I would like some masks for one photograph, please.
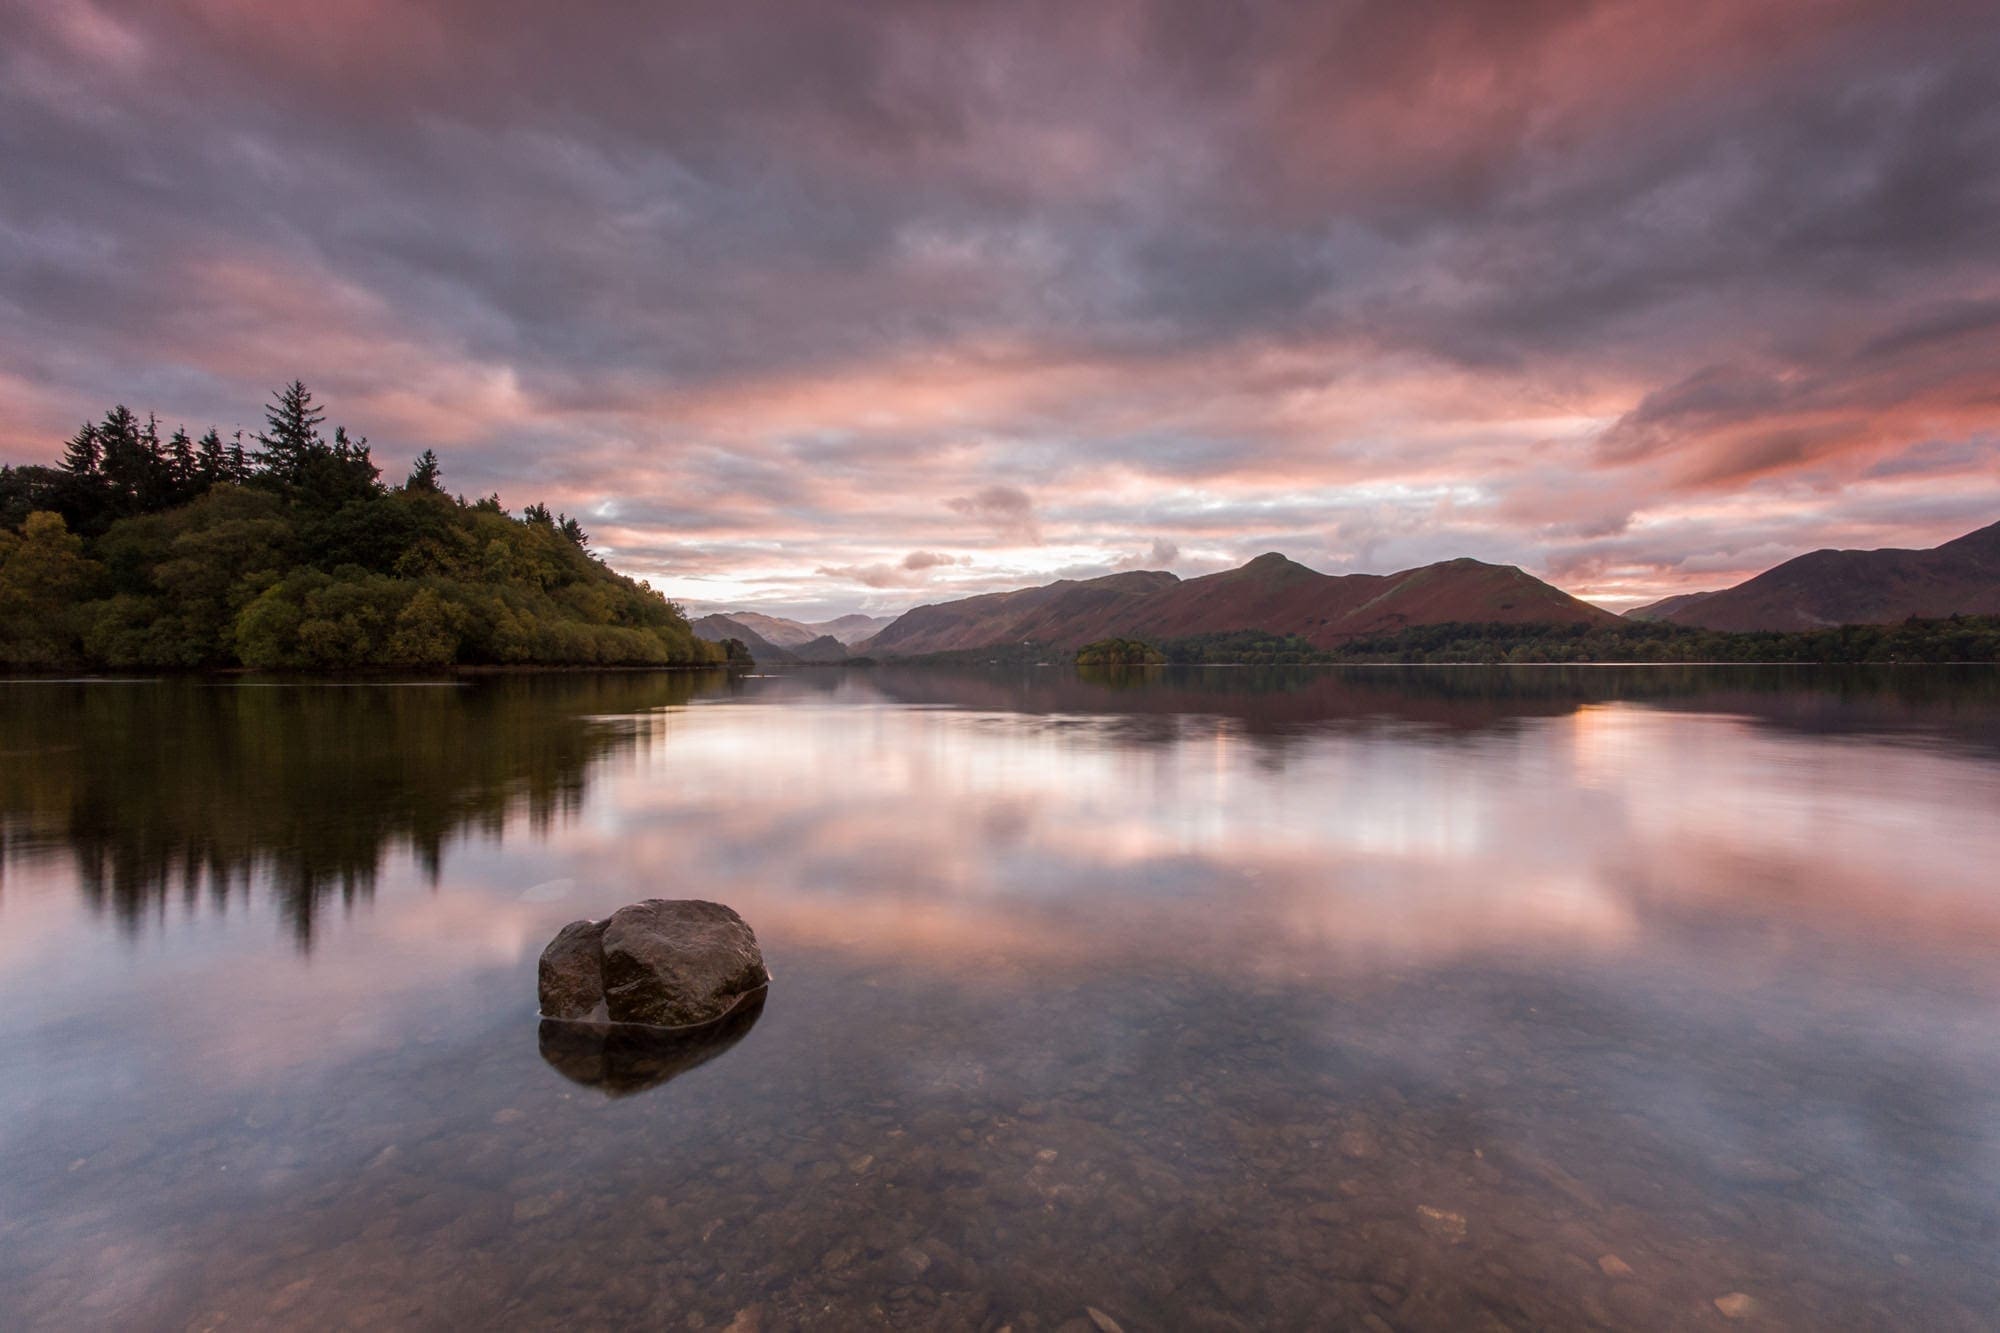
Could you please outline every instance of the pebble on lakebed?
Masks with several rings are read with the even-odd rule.
[[[770,976],[751,928],[729,907],[708,901],[651,899],[618,909],[603,921],[577,921],[565,926],[542,952],[538,969],[539,1004],[544,1019],[631,1024],[676,1028],[713,1022],[731,1012],[749,995],[764,991]]]

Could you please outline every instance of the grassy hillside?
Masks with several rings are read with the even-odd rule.
[[[323,417],[302,384],[283,390],[254,446],[161,432],[121,407],[77,433],[60,466],[0,469],[0,666],[16,669],[352,669],[465,665],[704,665],[724,662],[725,650],[696,639],[680,609],[645,584],[618,575],[592,554],[578,522],[533,504],[516,518],[493,496],[470,502],[443,491],[436,459],[426,451],[404,485],[383,486],[366,441],[319,432]]]

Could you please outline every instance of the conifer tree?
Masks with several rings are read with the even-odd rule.
[[[226,453],[218,432],[212,427],[201,438],[197,446],[196,472],[199,483],[204,487],[211,486],[230,479]]]
[[[121,403],[109,410],[96,430],[103,450],[103,461],[107,469],[115,462],[129,469],[132,457],[143,449],[140,426],[135,415]]]
[[[434,451],[427,448],[415,461],[412,471],[405,483],[404,490],[409,491],[421,491],[436,492],[440,490],[441,467]]]
[[[65,453],[61,465],[63,470],[77,476],[94,476],[101,472],[103,457],[103,448],[97,426],[87,421],[65,446]]]
[[[152,459],[147,450],[143,428],[134,414],[121,403],[107,413],[97,429],[103,450],[102,473],[111,488],[112,514],[129,512],[139,504],[141,496],[148,492]]]
[[[297,480],[307,460],[326,447],[318,429],[326,419],[303,382],[295,380],[280,390],[278,401],[267,406],[267,428],[255,437],[260,447],[257,461],[262,471],[276,480],[289,483]]]
[[[193,442],[183,427],[177,427],[168,441],[168,464],[174,489],[183,496],[193,493],[199,479],[199,472]]]
[[[371,451],[365,436],[355,440],[350,440],[344,426],[337,426],[334,433],[333,454],[344,463],[366,465],[372,470]]]
[[[132,500],[138,512],[152,512],[176,503],[179,499],[173,480],[173,468],[168,442],[162,439],[157,415],[150,411],[139,435],[139,451],[135,458],[135,469],[131,484]]]

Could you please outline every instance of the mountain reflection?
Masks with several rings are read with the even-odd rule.
[[[433,882],[453,842],[522,832],[539,841],[583,810],[593,773],[609,757],[658,744],[682,747],[650,769],[652,791],[704,811],[705,842],[662,850],[730,881],[733,866],[762,864],[782,846],[817,859],[799,872],[822,883],[902,881],[923,856],[907,832],[911,811],[936,793],[862,781],[851,750],[865,731],[802,721],[695,736],[664,719],[696,699],[750,706],[807,702],[1015,716],[1055,730],[1093,719],[1094,739],[1080,749],[1049,749],[965,835],[1004,863],[1071,856],[1115,880],[1131,865],[1175,879],[1238,873],[1237,866],[1312,884],[1347,851],[1401,835],[1432,845],[1478,813],[1457,795],[1402,790],[1381,770],[1328,812],[1277,839],[1261,822],[1267,798],[1215,790],[1174,828],[1154,828],[1135,810],[1119,848],[1071,846],[1086,834],[1055,818],[1054,807],[1091,805],[1112,751],[1151,755],[1191,741],[1244,744],[1254,763],[1278,773],[1310,753],[1312,737],[1393,731],[1399,739],[1466,745],[1539,720],[1570,718],[1577,745],[1590,741],[1592,711],[1610,705],[1729,715],[1770,733],[1873,736],[2000,756],[2000,675],[1990,669],[1592,668],[1260,668],[1084,673],[1057,668],[974,671],[888,667],[736,677],[672,673],[513,676],[412,685],[187,681],[0,683],[0,871],[65,860],[89,905],[135,933],[177,901],[190,912],[222,912],[254,895],[269,895],[300,949],[311,949],[328,907],[369,899],[388,852],[404,851]],[[932,903],[894,902],[903,929],[917,928]],[[933,739],[910,733],[912,749],[881,762],[919,763]],[[1025,762],[1027,751],[1001,747],[979,761]],[[1174,851],[1135,860],[1133,839]],[[1388,750],[1369,763],[1413,763],[1412,752]],[[879,824],[878,865],[860,854]],[[1108,810],[1084,818],[1102,843]],[[838,911],[858,920],[868,905],[847,900]]]
[[[519,819],[538,835],[580,808],[591,764],[615,750],[649,743],[644,729],[596,719],[672,706],[727,686],[720,674],[653,673],[493,678],[466,683],[314,685],[177,681],[0,683],[0,867],[67,853],[85,899],[133,930],[172,898],[225,911],[233,897],[268,890],[302,948],[310,948],[320,915],[330,902],[351,903],[371,893],[385,850],[404,846],[434,879],[448,844],[472,831],[497,839]]]
[[[1789,729],[1823,731],[1904,729],[1944,720],[1954,741],[2000,751],[2000,673],[1987,666],[1914,668],[1662,665],[1641,667],[1547,666],[1296,667],[959,670],[886,667],[866,675],[867,687],[898,703],[1048,714],[1113,714],[1170,719],[1194,715],[1232,718],[1250,735],[1293,736],[1327,725],[1401,723],[1448,732],[1476,732],[1529,719],[1562,717],[1590,706],[1619,703],[1730,713]],[[783,678],[785,686],[802,691],[825,689],[838,678],[821,673]],[[1172,729],[1154,729],[1158,739],[1172,739]]]

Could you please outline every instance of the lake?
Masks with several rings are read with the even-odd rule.
[[[1431,668],[949,672],[883,668],[746,677],[598,673],[373,684],[204,681],[0,682],[0,1323],[9,1328],[532,1327],[1092,1329],[1991,1328],[2000,1295],[2000,675],[1989,669]],[[765,1002],[704,1045],[619,1044],[537,1024],[536,956],[562,924],[650,896],[716,898],[746,916],[776,977]]]

